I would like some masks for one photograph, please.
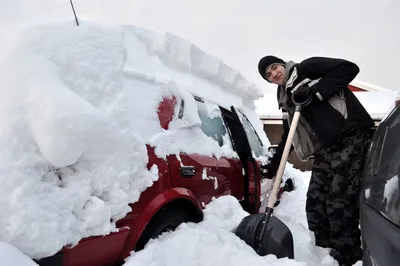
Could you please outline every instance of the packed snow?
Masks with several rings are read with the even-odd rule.
[[[307,189],[310,178],[310,172],[302,172],[294,168],[288,163],[285,172],[285,178],[292,178],[296,186],[295,190],[289,193],[285,192],[281,198],[281,202],[275,209],[274,214],[286,224],[292,232],[294,241],[294,259],[283,258],[277,259],[275,255],[260,256],[249,246],[234,234],[234,230],[241,220],[249,214],[243,210],[236,199],[230,196],[224,196],[214,200],[207,205],[204,212],[205,216],[203,221],[197,224],[191,223],[182,224],[173,232],[168,232],[149,242],[144,250],[132,254],[126,261],[125,266],[165,266],[180,265],[213,266],[226,265],[239,266],[243,265],[266,266],[275,265],[298,266],[302,265],[313,266],[336,266],[337,262],[329,255],[329,250],[315,246],[315,240],[312,232],[307,229],[307,222],[304,209]],[[361,266],[361,262],[357,262],[356,266]]]

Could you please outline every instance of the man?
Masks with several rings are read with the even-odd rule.
[[[362,171],[363,160],[370,142],[370,129],[374,124],[372,119],[348,87],[349,83],[354,79],[359,72],[358,65],[342,59],[319,57],[308,58],[300,63],[286,62],[274,56],[265,56],[259,62],[258,68],[261,76],[267,81],[278,85],[277,96],[279,106],[287,117],[286,123],[290,123],[293,116],[295,107],[292,100],[298,103],[307,103],[302,107],[301,115],[293,141],[293,148],[300,159],[305,161],[314,156],[314,163],[310,182],[307,194],[306,211],[309,229],[314,232],[317,246],[331,248],[330,255],[336,259],[340,265],[352,265],[362,258],[362,253],[360,241],[358,196]],[[271,178],[275,176],[282,154],[289,127],[285,124],[281,142],[267,167]]]

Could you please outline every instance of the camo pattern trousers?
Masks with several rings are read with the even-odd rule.
[[[315,157],[311,178],[307,194],[306,211],[309,229],[315,233],[316,245],[324,247],[329,247],[335,250],[340,255],[340,259],[336,258],[342,265],[351,265],[361,258],[361,249],[359,223],[359,191],[361,180],[364,158],[370,143],[370,134],[366,131],[357,131],[351,133],[340,140],[333,146],[329,148],[321,150]]]

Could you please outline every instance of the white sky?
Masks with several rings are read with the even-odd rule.
[[[259,75],[257,69],[258,60],[263,56],[270,53],[274,54],[285,60],[301,61],[307,57],[316,55],[346,58],[355,62],[360,66],[361,72],[357,78],[370,83],[395,90],[399,89],[397,78],[399,69],[400,53],[400,1],[392,0],[337,0],[333,1],[307,0],[300,1],[292,0],[270,1],[260,0],[128,0],[74,0],[75,8],[81,19],[101,22],[131,24],[159,31],[168,31],[190,40],[206,51],[220,58],[240,71],[250,80],[262,88],[274,91],[275,87],[264,82]],[[18,28],[44,22],[73,20],[72,12],[68,0],[0,0],[0,56],[6,51],[4,48]]]

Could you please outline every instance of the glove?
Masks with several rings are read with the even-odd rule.
[[[295,91],[292,93],[294,101],[298,103],[303,103],[310,99],[312,96],[312,92],[310,88],[306,83],[305,85],[299,86],[296,91]]]

